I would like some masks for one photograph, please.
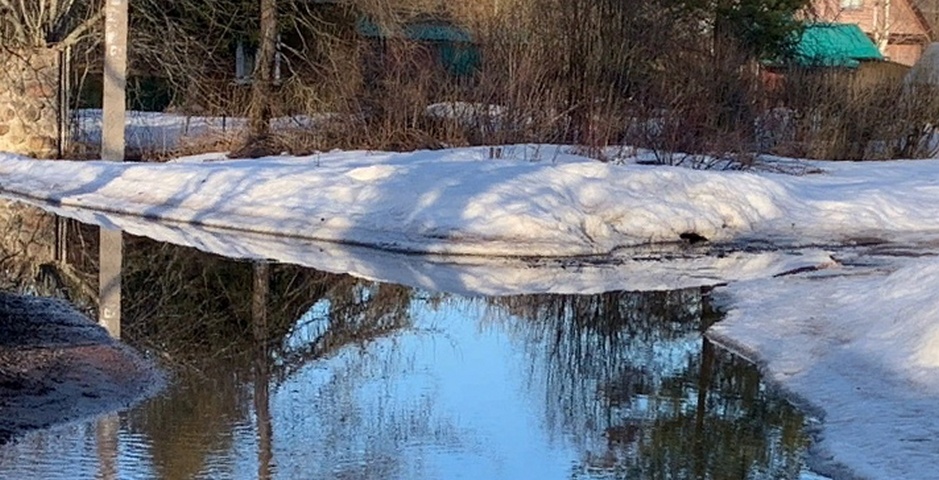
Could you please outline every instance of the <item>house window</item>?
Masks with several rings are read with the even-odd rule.
[[[246,45],[242,39],[237,41],[235,53],[235,75],[234,82],[237,84],[251,84],[255,73],[257,48]],[[278,34],[277,39],[274,63],[273,80],[275,84],[279,84],[282,79],[282,70],[283,58],[281,38]]]
[[[840,4],[842,9],[858,9],[862,8],[863,4],[863,0],[840,0]]]
[[[235,83],[240,84],[246,84],[251,83],[254,67],[254,49],[246,47],[243,41],[239,40],[236,45],[235,60]]]

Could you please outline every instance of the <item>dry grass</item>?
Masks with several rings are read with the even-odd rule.
[[[602,160],[606,146],[626,144],[654,150],[660,163],[745,168],[761,153],[846,160],[921,157],[935,153],[927,141],[939,98],[904,88],[900,73],[862,69],[857,72],[790,71],[781,87],[766,84],[760,67],[737,46],[724,42],[716,55],[708,35],[696,28],[701,18],[681,18],[662,9],[657,2],[623,2],[619,0],[533,0],[442,4],[427,1],[351,0],[342,4],[291,6],[284,34],[294,39],[284,51],[283,79],[270,98],[272,115],[317,119],[278,129],[262,139],[202,138],[173,151],[146,152],[139,157],[152,161],[209,150],[230,149],[241,156],[286,152],[300,154],[337,149],[407,150],[520,143],[564,143],[577,145],[582,153]],[[231,45],[199,43],[204,31],[188,31],[186,23],[173,23],[171,46],[144,35],[139,38],[137,64],[161,70],[173,81],[176,111],[195,115],[244,116],[250,88],[232,83],[222,58],[229,58]],[[406,40],[401,34],[410,20],[430,18],[449,23],[470,33],[481,54],[478,72],[456,77],[437,61],[439,44]],[[356,35],[355,21],[365,13],[391,35],[383,40]],[[426,108],[434,104],[465,109],[458,115],[432,115]],[[149,21],[158,27],[169,20],[154,17]]]
[[[777,154],[800,157],[841,160],[879,160],[933,157],[937,152],[931,139],[934,133],[933,123],[939,116],[939,98],[932,87],[907,85],[903,80],[902,73],[870,66],[859,71],[799,71],[791,72],[781,93],[781,104],[786,108],[778,110],[779,118],[776,127],[780,140],[770,151]]]

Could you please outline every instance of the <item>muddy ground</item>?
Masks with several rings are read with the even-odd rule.
[[[127,346],[111,338],[105,330],[63,300],[0,293],[0,444],[6,443],[31,430],[39,429],[121,409],[158,392],[165,383],[164,374],[155,364]]]

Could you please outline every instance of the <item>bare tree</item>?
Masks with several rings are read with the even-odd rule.
[[[0,0],[0,35],[6,47],[50,47],[63,48],[77,43],[104,16],[100,1],[92,0]]]
[[[252,92],[250,116],[250,133],[256,140],[265,137],[269,132],[269,122],[271,115],[270,101],[273,83],[278,27],[277,0],[260,0],[260,38]]]

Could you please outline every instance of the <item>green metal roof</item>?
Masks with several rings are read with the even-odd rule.
[[[806,25],[800,40],[796,46],[796,55],[798,63],[808,66],[847,67],[854,68],[862,61],[884,60],[883,56],[875,45],[856,24],[820,23]]]
[[[466,31],[455,26],[440,22],[426,21],[419,21],[410,23],[404,26],[400,34],[394,34],[385,30],[375,23],[364,17],[357,22],[357,30],[363,36],[375,38],[389,38],[395,36],[400,36],[411,40],[422,41],[455,42],[463,42],[468,43],[472,42],[472,38]]]
[[[441,63],[452,74],[458,76],[466,76],[471,75],[480,68],[481,58],[478,46],[474,44],[471,35],[460,27],[437,21],[415,21],[407,24],[399,31],[390,31],[381,27],[369,19],[362,16],[356,26],[358,33],[366,37],[384,39],[398,37],[420,42],[431,42]]]

